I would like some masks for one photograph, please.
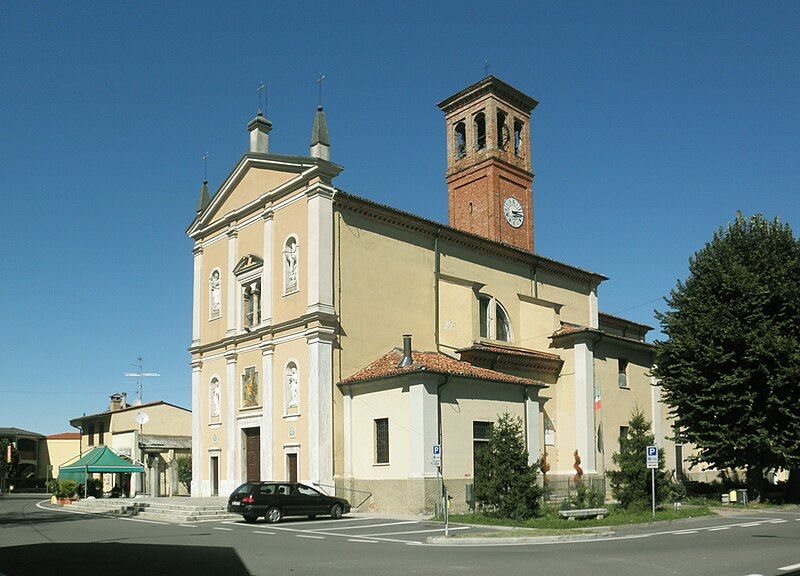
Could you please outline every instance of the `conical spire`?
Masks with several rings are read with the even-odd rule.
[[[329,160],[330,150],[330,144],[326,118],[321,105],[319,105],[313,122],[310,146],[310,153],[312,157],[317,157],[325,160]]]
[[[197,204],[196,211],[198,214],[206,208],[210,202],[210,197],[208,189],[208,183],[205,179],[202,184],[199,199]]]

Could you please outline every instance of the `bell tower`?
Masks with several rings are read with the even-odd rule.
[[[448,190],[449,226],[533,252],[534,246],[532,187],[534,175],[531,162],[530,121],[532,111],[538,102],[490,74],[479,82],[440,102],[438,106],[445,113],[447,154],[446,178]]]

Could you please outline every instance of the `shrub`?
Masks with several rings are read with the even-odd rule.
[[[538,462],[532,466],[528,465],[528,452],[525,447],[521,420],[506,413],[501,415],[489,434],[488,447],[479,454],[479,464],[475,479],[476,483],[475,497],[485,512],[508,518],[516,517],[527,518],[538,514],[541,506],[542,490],[537,483]]]
[[[78,489],[78,483],[74,481],[70,480],[65,480],[63,481],[58,481],[58,489],[55,495],[59,498],[71,498],[77,493]]]
[[[187,492],[191,492],[192,470],[192,456],[177,456],[178,478],[179,482],[186,488]]]

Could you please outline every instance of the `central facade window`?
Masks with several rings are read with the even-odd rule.
[[[261,279],[258,278],[246,283],[242,288],[242,294],[243,326],[247,328],[257,326],[261,321]]]
[[[493,297],[486,295],[479,295],[479,311],[480,337],[484,338],[509,342],[513,340],[512,336],[511,325],[506,312],[502,305]]]
[[[259,405],[259,387],[258,372],[256,372],[255,367],[247,367],[242,375],[242,406],[245,408],[254,407]]]

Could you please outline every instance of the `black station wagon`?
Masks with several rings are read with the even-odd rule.
[[[251,523],[256,521],[262,515],[269,523],[277,523],[285,516],[306,516],[312,519],[318,515],[328,515],[337,520],[350,511],[351,507],[347,500],[326,495],[311,487],[299,483],[281,482],[262,482],[258,483],[245,483],[239,487],[230,495],[227,508],[228,512],[242,515],[245,521]]]

